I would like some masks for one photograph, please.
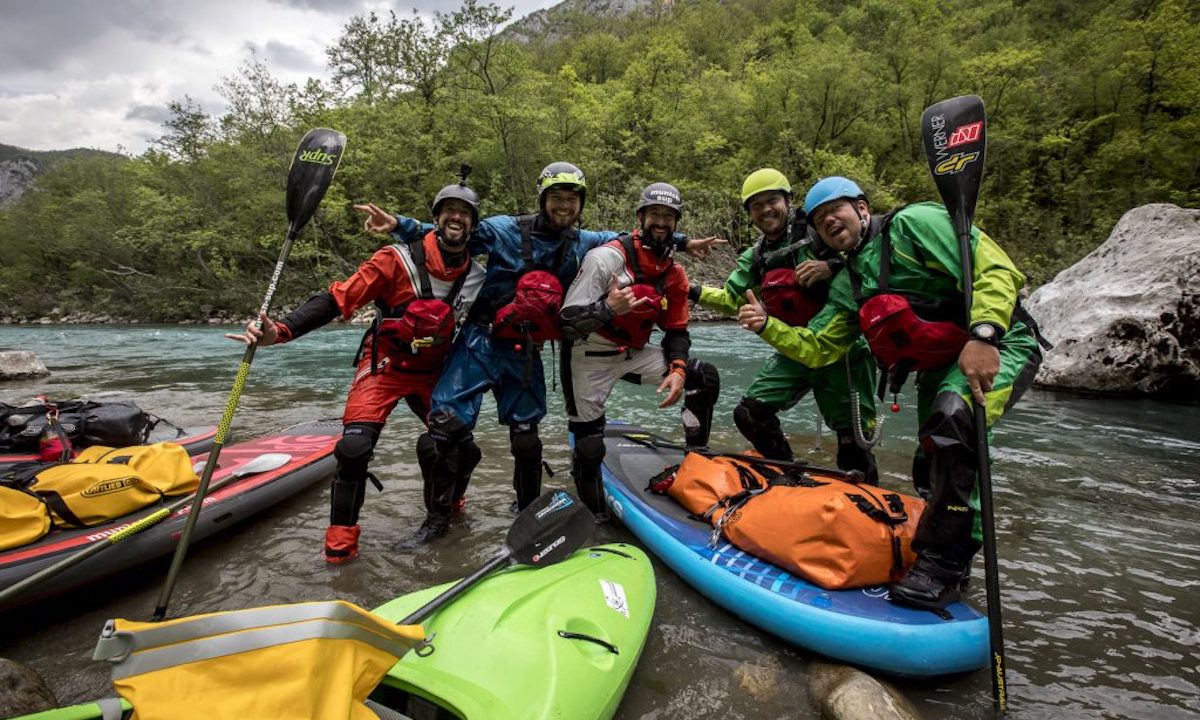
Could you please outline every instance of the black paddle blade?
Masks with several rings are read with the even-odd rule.
[[[561,491],[547,491],[523,510],[517,517],[507,534],[506,545],[513,559],[520,564],[535,566],[545,566],[562,560],[584,544],[590,536],[595,524],[592,514],[579,500],[569,493]]]
[[[940,195],[950,214],[955,228],[960,237],[969,233],[981,184],[986,150],[986,117],[983,101],[977,96],[961,96],[936,103],[923,112],[921,124],[922,140],[929,166]]]
[[[339,131],[323,128],[318,128],[309,131],[300,142],[288,173],[286,195],[286,207],[290,233],[296,234],[308,223],[325,194],[340,162],[347,138]]]

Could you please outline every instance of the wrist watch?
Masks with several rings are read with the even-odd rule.
[[[1002,327],[995,323],[986,321],[973,324],[970,329],[969,334],[971,339],[983,342],[998,348],[1004,331]]]

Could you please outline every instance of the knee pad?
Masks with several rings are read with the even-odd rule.
[[[456,443],[464,439],[469,439],[471,428],[453,411],[443,408],[438,408],[430,413],[428,417],[428,432],[437,443]]]
[[[437,443],[427,431],[418,438],[416,446],[416,452],[417,458],[423,477],[426,481],[430,480],[433,472],[433,469],[439,458],[439,451]]]
[[[345,426],[343,435],[333,450],[337,461],[337,472],[331,484],[331,506],[330,521],[332,525],[351,526],[357,523],[359,511],[364,503],[369,461],[372,457],[374,447],[379,435],[379,429],[375,424],[352,423]]]
[[[781,429],[776,409],[762,402],[749,397],[743,397],[734,410],[734,422],[740,433],[751,442],[757,451],[765,457],[777,460],[792,461],[794,457],[790,444]]]
[[[513,458],[519,462],[533,458],[540,464],[542,453],[542,443],[539,436],[537,424],[522,424],[510,426],[510,445]]]
[[[351,423],[345,426],[342,437],[335,446],[334,453],[338,463],[338,474],[345,480],[350,481],[365,480],[368,463],[372,457],[374,448],[379,436],[379,428],[372,424],[360,423]]]
[[[573,453],[587,460],[602,461],[605,454],[605,448],[603,432],[606,424],[606,418],[602,416],[594,420],[583,422],[568,422],[568,429],[574,436],[574,446]]]
[[[478,445],[474,442],[473,437],[469,437],[460,443],[457,449],[453,470],[456,476],[460,478],[468,478],[474,469],[482,459],[482,452]]]
[[[750,397],[743,397],[735,408],[733,413],[735,424],[744,435],[754,431],[779,432],[780,424],[776,409]]]
[[[594,421],[569,423],[569,428],[574,434],[574,444],[572,456],[572,473],[578,496],[592,513],[600,514],[606,511],[601,469],[605,453],[603,430],[606,423],[603,416]]]
[[[685,375],[685,387],[683,415],[686,443],[688,447],[707,447],[710,435],[714,408],[719,396],[720,386],[719,374],[715,366],[709,363],[694,359],[688,363]]]
[[[918,435],[920,444],[926,455],[932,456],[940,450],[949,449],[957,447],[974,452],[975,446],[975,432],[973,410],[962,396],[953,392],[941,392],[934,398],[930,414],[919,430]]]
[[[518,509],[523,509],[535,500],[541,492],[542,443],[538,434],[538,424],[521,423],[510,427],[510,447],[514,459],[513,486],[516,492]]]
[[[685,405],[692,398],[701,399],[710,406],[716,403],[720,390],[720,380],[719,373],[715,365],[697,359],[693,359],[688,362],[685,374]]]

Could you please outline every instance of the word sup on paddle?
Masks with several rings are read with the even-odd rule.
[[[295,240],[314,214],[329,187],[341,159],[346,141],[345,135],[335,130],[319,128],[308,132],[300,142],[289,169],[286,188],[287,234],[262,304],[256,317],[260,318],[268,312],[282,271]],[[256,350],[256,344],[250,343],[246,348],[218,429],[214,444],[200,478],[200,483],[179,541],[153,616],[154,622],[166,618],[167,607],[179,572],[187,552],[191,537],[241,394]]]
[[[931,173],[950,216],[959,241],[965,310],[968,318],[973,302],[972,282],[974,266],[970,232],[981,183],[986,152],[986,116],[983,102],[978,96],[961,96],[936,103],[923,112],[921,124],[922,141]],[[977,470],[982,525],[992,682],[993,708],[996,715],[1002,717],[1007,709],[1004,650],[993,498],[987,437],[986,407],[977,400],[973,400],[978,466]]]

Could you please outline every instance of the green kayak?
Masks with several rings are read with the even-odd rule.
[[[423,622],[432,646],[405,654],[371,694],[369,704],[383,720],[478,720],[611,718],[617,709],[646,641],[657,593],[652,567],[644,552],[627,544],[607,544],[580,550],[561,562],[538,569],[515,565],[478,583]],[[399,597],[372,611],[387,620],[397,621],[436,596],[450,584]],[[24,716],[21,720],[101,720],[103,712],[96,702]]]

